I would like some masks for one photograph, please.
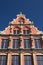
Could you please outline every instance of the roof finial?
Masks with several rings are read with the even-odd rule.
[[[20,14],[17,14],[17,17],[21,16],[25,17],[25,16],[21,11]]]
[[[19,13],[22,14],[22,12]]]

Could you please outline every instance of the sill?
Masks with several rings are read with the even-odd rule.
[[[0,34],[0,36],[43,36],[43,34],[34,34],[28,33],[30,34],[25,35],[27,34]]]
[[[23,48],[4,48],[2,49],[1,47],[0,52],[43,52],[43,48],[38,49],[36,48],[32,48],[34,49],[30,48],[25,48],[27,49]]]
[[[30,48],[22,48],[26,50],[27,49],[32,49]]]
[[[9,49],[7,48],[0,48],[1,49]]]
[[[33,48],[37,50],[38,49],[40,50],[43,49],[43,48],[35,48]]]
[[[0,52],[7,52],[8,48],[0,48]]]

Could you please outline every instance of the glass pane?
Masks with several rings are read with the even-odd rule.
[[[30,48],[31,45],[30,40],[31,39],[24,39],[24,48]]]
[[[9,42],[7,38],[6,41],[5,48],[8,48]]]
[[[19,32],[21,31],[17,30],[17,34],[19,34]]]
[[[35,39],[35,48],[41,48],[41,44],[39,39]]]
[[[16,55],[12,56],[12,65],[19,65],[19,56],[14,56]]]
[[[7,56],[0,56],[0,65],[6,65],[7,63]]]
[[[27,55],[29,56],[25,55],[27,56],[24,56],[24,65],[32,65],[32,60],[31,56]]]
[[[27,34],[29,34],[29,30],[27,30]]]
[[[2,43],[1,48],[8,48],[9,41],[7,40],[9,39],[2,39]]]
[[[43,60],[43,56],[37,56],[37,60]]]
[[[38,65],[43,65],[43,56],[37,56],[37,61]]]
[[[16,30],[14,30],[14,34],[16,34]]]
[[[24,35],[25,34],[29,34],[29,30],[23,30]]]
[[[19,39],[13,39],[13,48],[19,48]]]
[[[14,30],[14,34],[19,34],[20,31],[18,30]]]

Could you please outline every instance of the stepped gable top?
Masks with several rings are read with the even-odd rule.
[[[20,14],[15,15],[17,16],[16,19],[12,19],[14,20],[9,23],[15,24],[16,23],[17,25],[18,21],[19,21],[23,20],[21,21],[25,20],[23,21],[27,23],[25,24],[33,24],[33,22],[31,22],[28,18],[27,20],[26,15],[21,12],[20,13]]]
[[[29,20],[29,18],[28,20],[24,14],[23,15],[21,11],[20,14],[15,15],[18,17],[16,19],[12,19],[14,20],[8,23],[11,24],[19,24],[22,19],[23,21],[23,23],[26,24],[32,24],[34,23]],[[38,30],[38,28],[37,28],[33,25],[31,28],[31,32],[32,30],[31,34],[43,34],[43,32]],[[10,26],[9,26],[4,29],[6,30],[0,31],[0,34],[10,34]]]
[[[22,13],[21,11],[20,14],[15,15],[18,17],[24,17],[25,19],[25,15],[23,14]]]

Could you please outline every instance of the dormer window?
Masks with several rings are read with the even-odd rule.
[[[28,30],[23,30],[23,34],[27,34],[25,35],[29,34],[30,31]]]
[[[19,34],[20,31],[18,30],[14,30],[14,34]]]

